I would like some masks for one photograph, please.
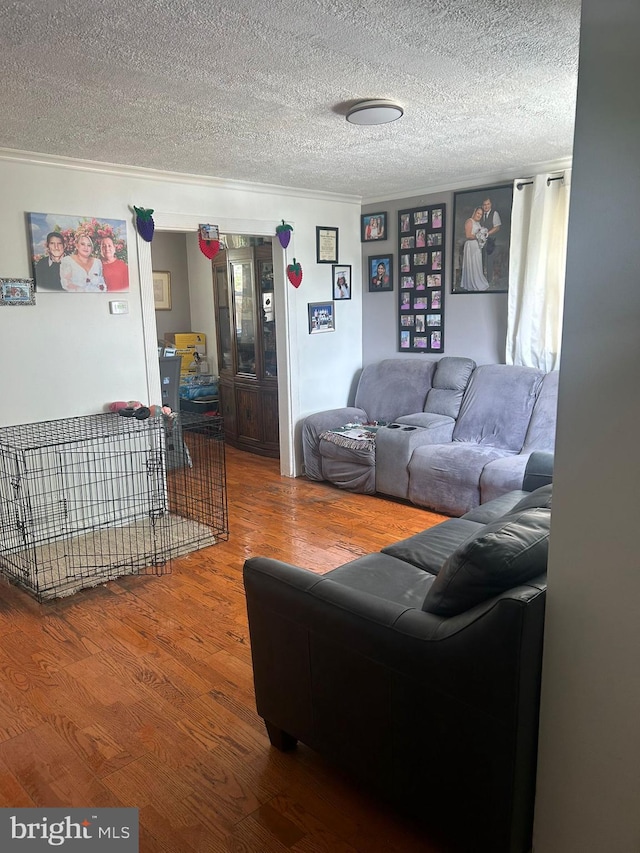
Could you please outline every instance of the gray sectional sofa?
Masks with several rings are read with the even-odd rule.
[[[554,452],[558,375],[533,368],[499,364],[478,366],[469,358],[445,357],[434,361],[419,359],[389,359],[364,367],[358,383],[353,406],[312,414],[303,423],[302,435],[305,475],[311,479],[329,481],[343,489],[364,493],[376,492],[407,500],[445,514],[460,516],[477,506],[518,487],[532,451]],[[374,423],[385,423],[375,430],[375,440],[350,442],[338,433],[348,423]]]

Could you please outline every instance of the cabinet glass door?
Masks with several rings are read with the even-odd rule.
[[[216,292],[216,302],[218,314],[217,320],[219,369],[232,369],[232,333],[231,318],[229,306],[226,263],[214,266],[214,277]]]
[[[256,375],[256,337],[255,318],[256,314],[255,297],[255,285],[253,277],[253,264],[251,259],[245,260],[230,260],[231,285],[233,294],[234,312],[234,320],[236,336],[236,368],[238,373]]]
[[[276,337],[273,274],[273,261],[259,260],[258,265],[261,299],[261,316],[262,361],[265,378],[277,376]]]

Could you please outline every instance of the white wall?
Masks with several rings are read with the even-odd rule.
[[[637,82],[640,75],[640,4],[635,0],[583,0],[579,76],[568,250],[562,362],[561,368],[543,678],[538,784],[534,838],[534,853],[637,853],[640,848],[640,554],[638,539],[640,464],[638,425],[640,421],[640,176],[640,102]]]
[[[190,327],[192,331],[202,332],[206,335],[207,347],[207,357],[210,372],[215,376],[219,375],[218,367],[214,296],[212,268],[211,261],[200,251],[197,233],[186,234],[186,242],[189,286],[190,292]]]
[[[399,290],[398,211],[443,202],[446,208],[445,282],[444,303],[445,327],[443,355],[471,357],[479,364],[504,363],[507,320],[507,293],[467,294],[451,294],[451,248],[453,240],[453,192],[449,190],[401,199],[371,203],[362,207],[364,213],[387,211],[388,240],[362,244],[363,266],[363,363],[367,364],[383,358],[440,358],[440,354],[407,353],[398,350],[398,296]],[[368,293],[367,257],[375,254],[392,254],[394,263],[394,291],[386,293]]]
[[[160,310],[155,313],[158,340],[162,340],[166,332],[191,332],[190,287],[187,260],[186,235],[182,234],[163,232],[155,232],[151,247],[153,271],[166,271],[170,273],[171,300],[171,310]]]
[[[144,353],[150,360],[155,344],[143,324],[143,306],[149,303],[149,293],[141,291],[139,269],[143,270],[144,287],[150,287],[148,245],[139,240],[133,226],[132,205],[152,208],[158,229],[192,231],[197,221],[219,224],[232,233],[272,234],[283,218],[295,227],[287,253],[279,248],[273,260],[280,315],[278,333],[279,359],[288,356],[289,372],[279,363],[280,395],[289,420],[281,425],[287,446],[282,465],[286,473],[295,473],[301,461],[293,458],[293,436],[306,413],[345,404],[354,373],[361,367],[362,293],[356,283],[352,299],[336,306],[336,332],[312,336],[308,335],[307,303],[331,298],[331,265],[316,264],[316,224],[339,228],[340,262],[353,264],[353,282],[360,282],[359,200],[347,197],[173,175],[43,157],[37,159],[0,150],[0,276],[29,277],[31,273],[25,212],[31,211],[111,217],[129,221],[130,274],[129,315],[109,315],[107,294],[38,294],[36,307],[0,308],[0,330],[4,361],[0,375],[3,425],[98,412],[111,400],[137,398],[144,401],[156,390],[148,384]],[[284,265],[295,257],[303,264],[304,277],[297,291],[284,279]]]

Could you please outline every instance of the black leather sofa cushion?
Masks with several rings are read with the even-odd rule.
[[[434,575],[389,555],[381,553],[373,553],[354,560],[325,574],[323,578],[335,581],[344,586],[350,587],[362,593],[368,593],[405,606],[420,609],[430,586],[434,579]]]
[[[552,505],[552,483],[538,488],[532,492],[526,495],[513,507],[513,512],[533,508],[542,508],[551,509]]]
[[[527,497],[530,493],[524,490],[513,490],[476,507],[464,514],[462,519],[486,524],[496,520],[512,510],[522,498]]]
[[[483,527],[478,535],[460,546],[445,562],[425,598],[422,610],[442,616],[453,616],[468,610],[478,604],[511,588],[527,582],[546,571],[551,510],[545,508],[531,508],[522,510],[513,510],[498,520]]]
[[[450,519],[382,549],[382,553],[395,557],[434,575],[438,573],[446,559],[450,557],[460,545],[483,529],[484,525],[475,522],[462,519]]]

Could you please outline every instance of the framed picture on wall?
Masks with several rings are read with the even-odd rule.
[[[507,184],[454,193],[454,226],[451,294],[466,294],[507,292],[509,283],[509,258],[511,227],[511,215],[513,199],[513,184]]]
[[[309,334],[314,334],[326,332],[330,332],[335,330],[334,317],[334,301],[308,303]]]
[[[35,305],[34,284],[33,279],[24,279],[0,278],[0,305]]]
[[[78,216],[31,212],[27,214],[31,245],[31,259],[36,290],[61,293],[96,293],[129,290],[129,277],[126,221],[93,216]]]
[[[351,300],[351,265],[332,265],[333,296],[334,300]]]
[[[153,289],[155,310],[171,310],[171,293],[170,272],[166,271],[156,271],[154,270],[152,274],[153,280]]]
[[[374,255],[368,257],[368,266],[369,288],[369,292],[378,292],[393,291],[393,255]]]
[[[338,228],[317,226],[316,229],[316,237],[317,263],[323,263],[338,264]]]
[[[387,212],[380,212],[382,213],[365,214],[361,216],[361,242],[370,242],[378,240],[387,240]]]

